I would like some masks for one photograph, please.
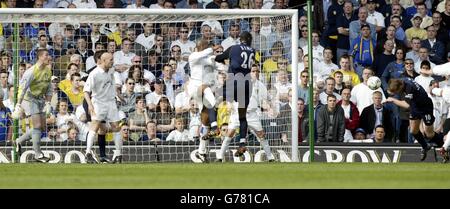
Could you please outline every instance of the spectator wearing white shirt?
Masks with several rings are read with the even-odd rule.
[[[385,26],[384,16],[379,12],[375,11],[376,4],[375,0],[368,0],[367,8],[368,12],[367,22],[376,26],[376,31],[377,33],[381,31]]]
[[[240,35],[240,26],[237,24],[232,24],[229,31],[229,37],[222,41],[221,44],[225,52],[229,47],[230,47],[237,44],[240,44],[239,33]]]
[[[337,101],[341,100],[341,96],[335,92],[334,91],[335,87],[335,83],[336,83],[334,78],[330,77],[328,77],[325,81],[325,89],[323,92],[319,94],[320,102],[323,104],[327,104],[327,99],[329,95],[333,95],[336,97],[336,101]]]
[[[96,66],[96,61],[95,63],[94,55],[90,56],[86,59],[86,70],[88,70]],[[102,51],[100,50],[105,50],[105,45],[103,43],[97,42],[95,44],[95,51],[93,52]]]
[[[165,0],[157,0],[157,3],[155,4],[151,4],[149,8],[150,9],[164,9],[164,6]]]
[[[292,84],[290,83],[288,78],[287,71],[285,70],[279,69],[281,70],[278,70],[276,82],[275,81],[274,87],[276,90],[276,96],[279,100],[279,101],[282,106],[286,104],[288,101],[288,96],[289,88],[290,90],[292,88]]]
[[[363,109],[368,106],[374,103],[370,95],[373,95],[373,91],[377,91],[381,92],[382,96],[382,102],[384,102],[386,98],[381,87],[375,90],[370,89],[367,85],[368,78],[372,76],[374,76],[374,72],[372,68],[368,67],[365,67],[362,74],[363,82],[360,83],[353,87],[351,91],[351,99],[350,99],[357,107],[359,112],[362,113]]]
[[[117,72],[123,72],[127,70],[132,64],[131,60],[136,54],[131,52],[132,43],[128,38],[124,38],[121,45],[122,49],[120,51],[116,51],[114,54],[114,63],[113,67],[115,68]]]
[[[73,0],[72,3],[73,4],[77,7],[75,8],[81,8],[92,9],[96,9],[97,7],[97,5],[95,1],[93,0]]]
[[[328,47],[323,50],[323,61],[318,63],[312,63],[315,64],[313,68],[314,68],[314,74],[316,74],[318,78],[320,78],[323,80],[325,80],[330,74],[336,70],[340,69],[339,68],[336,64],[332,62],[333,54],[332,49]]]
[[[143,26],[144,32],[138,35],[135,41],[135,42],[140,44],[145,47],[145,48],[147,51],[151,49],[155,43],[155,37],[154,28],[154,24],[152,23],[144,23]]]
[[[170,48],[171,48],[176,45],[177,45],[180,47],[181,51],[182,59],[186,61],[191,53],[193,52],[196,45],[194,42],[189,40],[188,37],[188,28],[185,26],[183,26],[179,31],[179,36],[180,38],[175,41],[172,42],[170,46]]]
[[[184,142],[192,140],[189,137],[189,132],[188,130],[184,128],[184,123],[183,118],[176,118],[175,123],[175,127],[176,129],[170,132],[166,139],[166,141]]]
[[[156,106],[159,102],[159,101],[163,96],[166,97],[163,92],[164,88],[165,87],[164,82],[161,78],[157,78],[155,81],[154,86],[154,91],[150,93],[145,96],[147,107],[150,109],[148,110],[154,111],[156,110]],[[169,101],[170,103],[170,100]]]
[[[436,65],[432,62],[429,59],[429,52],[427,48],[425,47],[420,47],[419,52],[419,60],[417,60],[414,64],[414,70],[418,73],[420,73],[421,63],[424,61],[428,61],[430,64],[432,70]]]
[[[129,9],[146,9],[147,7],[143,5],[142,6],[143,0],[136,0],[135,3],[129,5],[128,4],[126,8]]]
[[[181,92],[176,95],[175,100],[175,105],[174,103],[175,109],[175,113],[178,114],[184,113],[189,111],[190,109],[190,96],[188,93],[188,88],[189,84],[187,83],[190,81],[187,81],[183,86],[184,91]]]
[[[222,37],[224,33],[222,25],[219,21],[215,20],[206,20],[200,25],[202,26],[207,25],[211,28],[211,32],[216,38],[220,38]]]
[[[424,89],[429,95],[430,97],[430,83],[435,79],[430,75],[426,73],[421,73],[424,71],[428,71],[431,69],[430,62],[425,60],[421,62],[420,67],[421,69],[419,73],[421,74],[414,79],[418,84],[424,88]]]
[[[312,45],[314,63],[318,63],[323,62],[323,59],[324,47],[320,45],[319,41],[320,39],[319,33],[317,31],[313,31],[312,34],[312,41],[313,47]],[[304,46],[302,49],[304,54],[309,54],[308,51],[308,46]]]

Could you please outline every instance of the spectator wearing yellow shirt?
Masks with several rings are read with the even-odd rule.
[[[70,83],[71,81],[71,87],[72,88],[63,90],[67,95],[70,101],[74,107],[81,105],[84,99],[84,94],[82,88],[81,84],[80,86],[81,81],[81,77],[79,73],[73,73],[71,76]]]
[[[282,58],[283,52],[283,45],[281,41],[276,41],[273,45],[270,51],[271,56],[266,60],[263,63],[263,71],[266,81],[266,82],[270,83],[271,79],[271,74],[278,71],[278,68],[277,63],[280,58]]]
[[[75,73],[79,73],[79,69],[78,65],[74,63],[70,63],[67,68],[67,73],[65,79],[61,81],[58,85],[58,86],[61,90],[66,91],[70,90],[72,87],[71,76]]]
[[[417,12],[412,19],[413,27],[410,28],[405,31],[408,42],[412,42],[411,41],[413,37],[417,37],[423,40],[427,39],[427,31],[420,27],[420,26],[422,22],[422,17]]]
[[[343,75],[343,82],[346,84],[350,84],[353,86],[354,86],[360,83],[360,79],[358,75],[352,70],[351,65],[351,61],[349,56],[347,55],[342,55],[340,59],[340,65],[341,69],[334,71],[331,76],[334,77],[334,74],[337,72],[341,72]]]

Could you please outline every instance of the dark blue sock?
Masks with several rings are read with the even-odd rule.
[[[413,136],[418,142],[422,147],[424,149],[426,149],[428,146],[427,142],[425,141],[424,137],[420,131],[416,134],[413,134]]]
[[[212,124],[212,123],[217,121],[217,115],[215,109],[216,108],[207,108],[208,112],[208,117],[209,121],[211,124],[211,130],[215,130],[217,128],[217,124],[213,125]]]
[[[245,118],[243,119],[238,120],[240,121],[240,128],[239,132],[240,130],[239,136],[240,134],[240,139],[244,139],[245,138],[246,140],[248,125],[247,126],[247,121]]]
[[[102,135],[98,134],[98,141],[99,147],[100,157],[106,157],[106,135]]]

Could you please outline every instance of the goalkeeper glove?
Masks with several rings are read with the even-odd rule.
[[[19,119],[21,114],[23,110],[24,109],[22,109],[20,104],[16,104],[16,105],[12,114],[11,115],[12,118],[15,119]]]

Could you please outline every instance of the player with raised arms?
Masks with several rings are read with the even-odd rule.
[[[191,72],[188,87],[188,95],[195,100],[201,112],[202,131],[200,139],[199,151],[195,156],[203,162],[207,162],[206,147],[211,136],[215,135],[217,130],[216,113],[215,111],[216,99],[211,89],[208,85],[211,81],[207,79],[212,77],[207,74],[211,74],[214,63],[212,55],[214,50],[208,46],[208,41],[201,38],[197,43],[195,51],[191,53],[188,59]]]

